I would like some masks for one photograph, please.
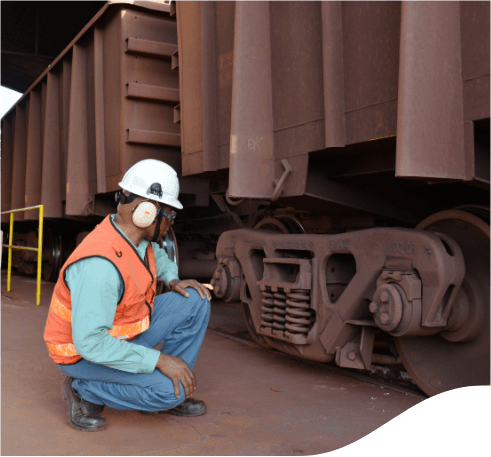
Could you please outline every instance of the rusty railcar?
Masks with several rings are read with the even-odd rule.
[[[55,278],[65,253],[62,247],[84,236],[80,223],[94,223],[114,209],[113,194],[124,171],[141,158],[160,158],[175,167],[181,175],[183,210],[165,247],[176,254],[178,244],[181,275],[211,279],[217,298],[242,302],[249,331],[257,343],[303,358],[369,371],[373,364],[403,364],[415,382],[429,395],[460,386],[489,383],[489,2],[171,2],[135,2],[107,4],[2,120],[2,209],[7,209],[43,203],[50,223],[46,241],[46,277]],[[23,243],[36,241],[27,221],[19,221]],[[17,259],[18,268],[29,269],[30,260],[26,254]]]

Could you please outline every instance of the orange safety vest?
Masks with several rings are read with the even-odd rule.
[[[45,329],[44,337],[51,358],[58,364],[73,364],[82,358],[76,351],[73,343],[71,319],[71,298],[70,291],[66,283],[65,273],[68,266],[83,259],[94,257],[99,257],[107,259],[117,268],[124,283],[123,294],[118,304],[112,328],[108,333],[119,339],[130,340],[149,328],[154,299],[156,292],[157,276],[156,259],[150,242],[143,261],[136,250],[116,228],[113,222],[108,215],[82,242],[70,256],[61,270],[58,280],[55,286]]]

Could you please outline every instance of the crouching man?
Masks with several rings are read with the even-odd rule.
[[[191,398],[196,386],[196,380],[192,370],[204,337],[209,318],[211,296],[208,289],[194,280],[179,281],[177,266],[156,243],[168,231],[176,216],[175,209],[183,209],[178,199],[179,183],[175,170],[161,161],[149,159],[137,163],[127,171],[119,185],[123,190],[116,195],[118,203],[117,214],[107,216],[79,245],[64,264],[54,290],[44,335],[50,356],[67,376],[62,385],[63,394],[68,401],[70,424],[75,429],[85,431],[101,431],[108,426],[102,414],[105,405],[118,409],[152,412],[165,411],[171,415],[196,416],[207,412],[204,402]],[[173,291],[156,297],[157,279],[163,280]],[[161,351],[152,348],[163,342]]]

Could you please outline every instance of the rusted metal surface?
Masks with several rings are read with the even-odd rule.
[[[310,165],[308,168],[304,194],[317,200],[319,205],[322,201],[367,211],[387,217],[396,217],[397,219],[412,222],[416,222],[421,219],[419,215],[425,212],[424,203],[417,207],[413,207],[408,200],[408,196],[401,192],[389,192],[382,187],[379,197],[373,191],[368,194],[365,189],[361,189],[339,181],[326,177],[326,171],[317,165]],[[409,203],[405,205],[401,204],[402,202]]]
[[[118,3],[106,5],[33,85],[4,120],[11,123],[15,112],[16,126],[12,136],[12,173],[16,178],[10,182],[2,180],[2,193],[11,196],[7,209],[42,203],[46,206],[46,217],[61,217],[65,215],[88,215],[95,212],[95,195],[115,191],[123,172],[138,160],[151,157],[163,160],[180,170],[180,126],[174,123],[174,106],[179,104],[179,89],[178,74],[171,69],[170,58],[177,48],[176,23],[168,16],[169,4],[133,2],[129,4]]]
[[[465,165],[462,68],[460,33],[460,4],[456,2],[403,2],[401,17],[401,58],[400,62],[396,170],[396,176],[407,177],[458,179],[465,179]]]
[[[489,336],[490,309],[489,304],[489,249],[482,248],[489,244],[490,229],[488,224],[475,215],[466,211],[454,210],[436,214],[421,222],[417,227],[422,230],[435,230],[450,237],[458,242],[464,256],[466,271],[465,279],[455,299],[446,329],[438,335],[419,338],[404,337],[395,339],[399,353],[408,372],[421,389],[432,395],[448,389],[468,385],[475,385],[479,381],[483,384],[489,384],[490,361],[489,356],[490,341]]]
[[[489,370],[481,369],[481,363],[489,354],[489,330],[474,328],[481,320],[469,316],[489,313],[489,298],[479,296],[481,286],[473,282],[472,265],[466,276],[466,266],[479,263],[475,261],[465,261],[460,246],[466,253],[468,241],[459,236],[456,242],[445,230],[441,233],[394,228],[379,228],[336,235],[289,235],[253,230],[238,230],[224,233],[219,240],[217,251],[219,266],[213,278],[214,289],[224,300],[234,300],[240,297],[250,316],[248,324],[255,339],[278,350],[312,360],[332,362],[344,367],[371,369],[375,328],[404,341],[418,341],[438,336],[465,334],[461,342],[470,341],[467,345],[452,346],[456,340],[451,337],[440,345],[451,353],[458,351],[469,356],[474,353],[473,345],[480,347],[474,363],[466,367],[466,374],[462,377],[458,361],[442,357],[445,361],[436,368],[442,382],[430,388],[424,381],[418,384],[426,393],[433,394],[461,386],[489,383]],[[374,355],[378,363],[386,356],[389,363],[397,363],[397,353]],[[474,246],[484,247],[487,240],[475,237]],[[478,222],[480,227],[489,235],[489,224]],[[474,296],[474,308],[462,309]],[[485,277],[485,262],[480,262],[482,273]],[[468,285],[461,289],[464,274]],[[456,219],[451,213],[446,219]]]
[[[203,98],[202,75],[201,34],[201,17],[200,4],[196,2],[179,2],[176,6],[176,11],[178,18],[177,24],[178,42],[180,49],[179,56],[179,68],[180,88],[186,88],[182,92],[180,106],[186,109],[180,109],[180,122],[183,139],[182,143],[183,165],[183,175],[188,175],[204,171],[203,154]]]
[[[270,24],[270,8],[267,2],[240,2],[236,4],[235,21],[233,86],[231,111],[232,117],[231,123],[229,192],[231,197],[264,198],[271,198],[274,188],[273,150],[274,152],[272,90]]]
[[[64,185],[65,167],[61,150],[66,151],[65,144],[65,133],[69,130],[60,126],[66,125],[63,118],[63,112],[60,108],[60,102],[66,98],[60,95],[60,77],[55,73],[49,73],[47,77],[47,100],[43,152],[42,156],[43,160],[42,173],[42,191],[41,200],[44,204],[45,212],[52,217],[62,217],[62,191],[65,187]],[[64,68],[63,74],[67,73]]]
[[[466,123],[464,148],[464,119],[467,123],[489,115],[489,75],[483,69],[490,66],[478,62],[485,51],[463,53],[478,43],[489,41],[488,25],[484,9],[488,8],[479,3],[441,3],[421,2],[417,5],[405,4],[401,30],[401,2],[354,3],[270,2],[271,80],[274,131],[274,178],[279,180],[284,171],[281,159],[300,165],[292,165],[292,174],[285,182],[283,197],[305,197],[305,160],[299,158],[314,151],[400,135],[397,141],[398,168],[395,175],[402,177],[475,181],[473,136],[469,134],[471,125]],[[228,135],[236,115],[260,118],[259,114],[268,111],[256,105],[249,109],[250,96],[241,103],[241,112],[232,112],[231,92],[234,86],[242,94],[240,78],[246,78],[251,67],[233,51],[237,10],[234,3],[218,2],[215,5],[215,20],[208,32],[216,38],[215,64],[208,67],[217,76],[216,101],[209,100],[210,108],[216,110],[218,168],[229,168]],[[232,183],[242,175],[252,176],[256,185],[265,186],[270,177],[262,178],[245,166],[239,173],[232,167],[229,177]],[[445,81],[448,80],[448,91],[441,82],[441,66],[436,57],[452,56],[452,71],[445,71]],[[201,103],[199,96],[180,105],[184,116],[194,116],[193,105]],[[204,76],[184,76],[189,80],[182,85],[183,98]],[[180,54],[198,53],[198,45],[182,43]],[[435,27],[442,27],[438,42],[420,32],[432,33]],[[258,35],[253,23],[244,33],[249,41]],[[184,14],[178,15],[178,22],[182,27],[192,24]],[[237,197],[254,197],[245,185],[242,193],[231,193]],[[195,174],[205,170],[199,160],[192,161]],[[197,126],[188,136],[195,135],[204,124],[198,118],[192,123]],[[436,174],[425,162],[442,169]],[[426,22],[418,21],[417,14],[424,14]],[[455,119],[451,122],[441,122],[442,116]],[[413,172],[401,170],[406,167],[415,167]],[[449,87],[460,87],[459,95]],[[421,46],[428,39],[433,46]],[[455,94],[446,106],[448,94]],[[429,133],[419,134],[422,127]],[[412,11],[417,15],[410,21]],[[462,74],[465,80],[462,93]],[[325,188],[334,184],[325,182]],[[458,60],[465,55],[463,63]]]
[[[87,116],[91,114],[87,110],[87,78],[87,55],[85,47],[74,45],[73,50],[71,87],[70,92],[70,105],[68,131],[67,168],[66,197],[66,214],[83,214],[86,207],[89,202],[89,166],[94,164],[89,162],[88,125]]]
[[[477,156],[472,122],[489,117],[489,5],[484,2],[441,3],[355,2],[274,2],[261,4],[226,2],[184,2],[173,7],[159,2],[108,3],[35,83],[17,105],[31,137],[35,130],[25,113],[31,92],[41,95],[42,162],[50,162],[51,176],[61,176],[61,198],[53,180],[41,180],[41,199],[48,209],[47,217],[59,217],[64,200],[67,214],[84,215],[95,211],[97,197],[115,189],[123,171],[142,157],[154,157],[167,161],[186,177],[201,175],[205,181],[216,178],[221,170],[229,169],[229,194],[233,197],[270,199],[284,172],[283,159],[287,160],[292,170],[282,184],[280,199],[295,198],[298,206],[309,205],[307,166],[311,155],[326,161],[333,154],[351,154],[351,144],[370,156],[369,140],[397,136],[397,177],[462,181],[486,188],[489,182],[480,171],[483,154]],[[239,134],[246,138],[231,163],[230,137]],[[245,10],[259,8],[258,19],[238,28]],[[329,195],[338,193],[328,171],[319,184]],[[39,182],[30,178],[25,182],[31,196],[24,191],[23,200],[39,193]],[[256,68],[239,52],[248,41]],[[45,150],[44,143],[60,131],[59,146],[49,140],[52,153]],[[18,140],[12,163],[22,163],[22,149]],[[393,181],[387,195],[405,192],[404,187]],[[256,128],[256,122],[270,137],[270,146]],[[410,207],[427,204],[413,198]],[[261,147],[261,154],[268,150],[263,160],[256,160]],[[240,154],[246,162],[233,165]],[[366,211],[375,210],[367,198]],[[371,173],[362,167],[358,176]],[[13,111],[4,118],[12,123]],[[46,127],[52,128],[60,124],[53,135]],[[430,34],[439,29],[437,41]],[[206,205],[203,198],[191,199]],[[42,85],[50,85],[52,90],[43,90]],[[443,71],[447,62],[453,69]],[[182,142],[182,169],[179,148]],[[60,101],[50,101],[50,93]],[[232,92],[237,97],[232,108]],[[259,30],[268,31],[262,39]],[[26,167],[30,175],[35,166]],[[175,17],[166,13],[177,10]],[[244,38],[238,43],[236,33]]]
[[[180,2],[175,6],[178,19],[179,53],[179,66],[180,86],[186,88],[181,94],[182,102],[186,109],[180,118],[184,140],[182,146],[183,175],[187,176],[205,171],[215,171],[217,167],[216,134],[216,113],[215,42],[215,2]]]
[[[97,186],[97,193],[106,193],[106,181],[105,144],[105,133],[104,102],[104,50],[103,46],[104,34],[103,29],[96,27],[94,29],[94,100],[95,122],[95,139]]]
[[[12,181],[13,159],[13,119],[9,120],[5,119],[2,123],[1,154],[1,180],[2,184],[1,195],[1,199],[2,211],[11,206]],[[10,217],[9,213],[1,216],[1,221],[7,223],[9,222]]]
[[[325,129],[326,147],[340,147],[346,145],[344,91],[343,37],[342,32],[342,7],[340,2],[323,2],[321,5],[322,19],[322,26],[323,72],[325,124]]]
[[[323,93],[322,15],[320,2],[270,2],[271,14],[271,42],[272,56],[271,65],[273,78],[274,114],[274,126],[275,132],[287,129],[295,130],[299,125],[322,121],[324,114]]]
[[[355,269],[351,267],[351,262],[356,266],[357,278],[350,287],[351,295],[344,298],[344,305],[337,304],[340,315],[343,319],[354,318],[352,314],[360,304],[360,298],[354,298],[369,287],[368,283],[379,277],[383,267],[395,270],[417,263],[422,274],[424,270],[428,276],[431,267],[425,264],[427,253],[421,252],[416,256],[414,246],[428,244],[436,251],[432,263],[443,265],[435,259],[441,255],[447,260],[449,256],[438,237],[421,239],[421,233],[400,229],[374,229],[370,231],[331,236],[315,235],[304,236],[298,235],[274,235],[266,232],[240,231],[231,232],[223,235],[218,247],[218,258],[230,257],[231,246],[235,246],[235,255],[242,265],[250,291],[253,295],[255,287],[254,283],[260,286],[262,282],[271,283],[269,287],[278,287],[294,289],[312,289],[312,293],[319,293],[318,301],[327,304],[339,303],[339,293],[331,292],[327,298],[327,290],[320,285],[335,283],[348,285],[350,281],[335,280],[329,276],[336,271],[336,265],[329,265],[329,272],[310,267],[314,265],[326,265],[323,260],[337,254],[353,260],[336,264],[344,267],[352,272],[349,279],[353,279]],[[372,250],[369,255],[363,247],[368,243],[379,248],[379,254],[374,258]],[[444,268],[446,273],[459,264],[463,275],[461,260],[457,258],[452,261],[454,267],[447,264]],[[282,266],[267,268],[266,264],[290,264],[290,269]],[[257,255],[261,262],[251,269],[249,263],[254,263]],[[440,303],[436,297],[435,301],[427,295],[428,304],[434,301]],[[443,271],[437,281],[445,281]],[[442,288],[438,288],[437,296],[443,296]],[[316,304],[316,298],[311,301]],[[402,239],[408,240],[403,244]],[[320,328],[325,327],[319,323]]]
[[[26,172],[25,207],[39,205],[41,200],[41,175],[40,171],[42,167],[42,118],[41,114],[43,93],[37,91],[32,91],[29,100],[30,103],[29,116],[27,123],[27,135]],[[23,219],[37,219],[37,215],[33,214],[25,214]],[[42,92],[46,93],[46,88],[43,84]]]
[[[13,158],[12,173],[13,177],[12,182],[11,205],[11,209],[25,207],[25,188],[26,176],[25,172],[26,168],[26,118],[28,114],[28,99],[23,104],[19,104],[17,107],[14,124],[13,149]],[[19,213],[15,215],[15,220],[23,220],[23,213]]]
[[[481,1],[473,1],[469,2],[460,2],[460,29],[462,44],[462,74],[464,81],[487,75],[489,76],[490,64],[490,43],[489,39],[490,27],[490,3]]]
[[[345,100],[347,143],[351,144],[396,134],[396,118],[398,89],[400,26],[401,2],[378,2],[374,3],[358,2],[342,2],[343,52],[345,83]]]
[[[218,166],[216,144],[216,72],[215,68],[216,54],[216,48],[214,32],[215,28],[215,2],[202,2],[200,5],[202,12],[202,26],[203,38],[202,47],[203,69],[203,106],[204,110],[203,115],[203,142],[205,154],[204,157],[204,171],[215,171]]]
[[[120,140],[123,151],[121,155],[121,169],[125,170],[142,158],[154,158],[162,160],[179,170],[180,166],[180,126],[174,123],[174,105],[179,104],[174,101],[160,100],[150,100],[138,97],[127,97],[122,100],[121,111],[121,129],[128,131],[127,143]],[[157,91],[166,89],[175,90],[179,88],[179,74],[171,68],[171,60],[166,56],[158,56],[129,50],[120,56],[122,68],[121,81],[122,86],[131,83],[140,85],[151,86]],[[121,38],[125,40],[131,38],[141,39],[146,48],[165,45],[177,45],[177,27],[175,21],[165,16],[157,15],[148,10],[131,12],[122,10],[118,15],[121,22]],[[156,149],[153,145],[160,146]]]

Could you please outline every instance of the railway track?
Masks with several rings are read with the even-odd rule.
[[[208,327],[208,331],[219,336],[239,343],[245,345],[250,346],[274,353],[279,356],[294,360],[301,366],[313,366],[330,373],[334,373],[345,377],[362,381],[382,387],[389,388],[408,395],[414,395],[420,398],[427,398],[427,395],[414,383],[402,364],[384,366],[378,365],[373,365],[371,371],[345,368],[340,368],[332,364],[327,364],[303,359],[273,349],[260,346],[252,339],[243,321],[241,307],[240,303],[227,303],[215,299],[212,303],[212,316]]]

